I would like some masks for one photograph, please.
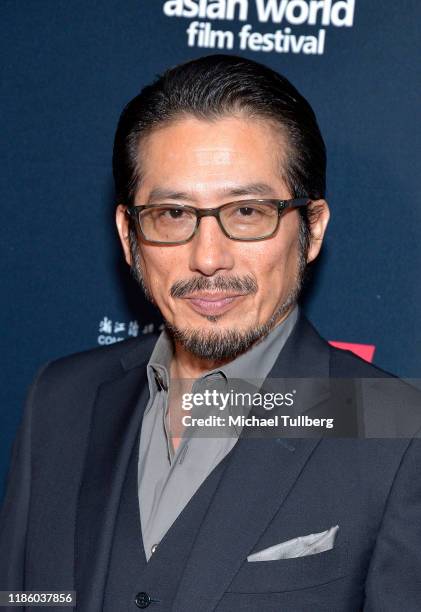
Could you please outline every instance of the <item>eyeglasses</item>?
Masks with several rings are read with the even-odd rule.
[[[306,206],[311,201],[308,197],[288,200],[268,199],[258,199],[237,201],[224,204],[216,208],[201,209],[182,204],[164,204],[138,205],[126,208],[126,213],[137,223],[143,237],[147,242],[155,244],[177,245],[189,242],[197,232],[202,218],[212,216],[216,218],[224,235],[233,240],[240,241],[257,241],[269,238],[275,234],[279,226],[281,216],[288,209]]]

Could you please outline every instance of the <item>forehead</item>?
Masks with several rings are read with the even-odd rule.
[[[155,130],[141,141],[139,154],[141,183],[138,192],[140,196],[145,196],[153,190],[163,189],[208,193],[246,183],[265,183],[273,186],[273,191],[280,195],[279,190],[285,191],[285,184],[282,177],[282,170],[286,156],[286,143],[281,131],[268,120],[242,117],[225,117],[212,121],[202,120],[188,116],[177,120]]]

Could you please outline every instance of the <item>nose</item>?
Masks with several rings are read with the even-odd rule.
[[[196,234],[190,243],[191,247],[189,266],[191,271],[200,273],[206,276],[211,276],[222,271],[230,270],[234,267],[233,245],[233,241],[226,237],[223,233],[215,217],[202,217]]]

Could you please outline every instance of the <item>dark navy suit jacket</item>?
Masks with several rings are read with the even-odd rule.
[[[414,612],[421,610],[421,451],[419,439],[329,439],[317,437],[280,439],[240,438],[231,452],[200,487],[146,564],[140,536],[134,450],[137,446],[142,415],[148,399],[146,365],[156,337],[129,341],[64,358],[45,366],[32,386],[16,444],[0,521],[0,590],[77,590],[78,610],[86,612],[137,610],[133,592],[147,592],[151,598],[150,611],[199,612],[321,611]],[[335,350],[322,339],[304,317],[300,318],[268,378],[287,377],[381,377],[386,375],[347,352]],[[340,526],[333,550],[305,557],[250,563],[246,557],[252,553],[299,536],[321,532],[335,525]]]

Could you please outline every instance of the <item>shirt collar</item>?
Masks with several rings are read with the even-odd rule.
[[[156,343],[147,365],[147,374],[150,393],[152,397],[160,387],[168,391],[169,385],[169,378],[170,366],[173,353],[173,345],[172,340],[167,330],[164,328]]]

